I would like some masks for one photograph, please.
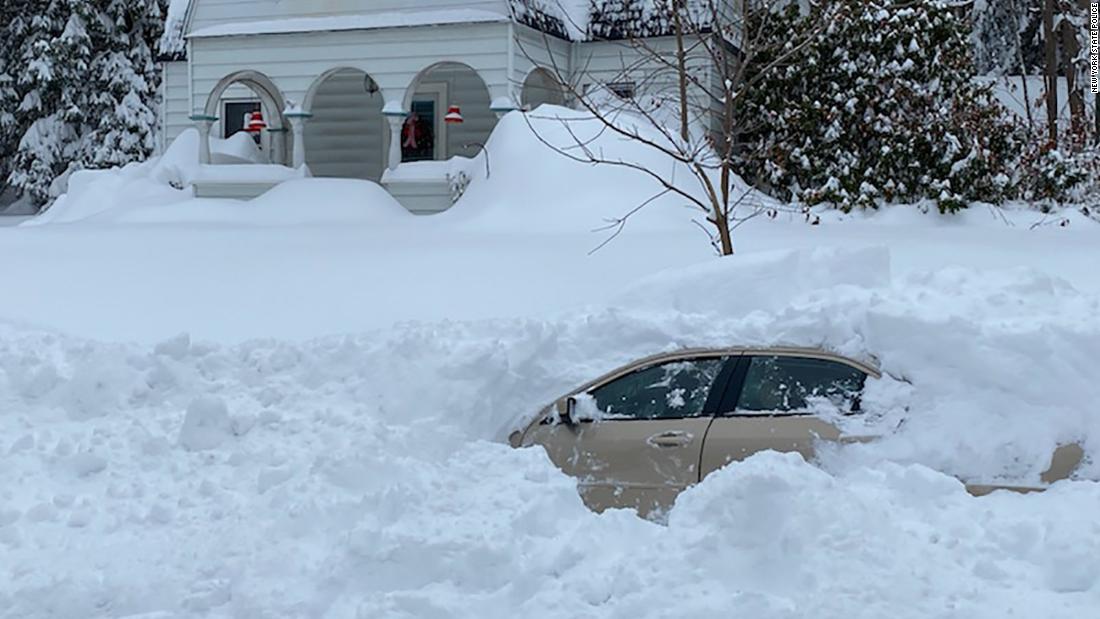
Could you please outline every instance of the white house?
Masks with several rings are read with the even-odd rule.
[[[602,82],[623,96],[633,96],[631,48],[613,40],[589,37],[591,19],[613,10],[634,10],[652,0],[495,0],[175,0],[163,46],[162,143],[168,143],[188,127],[199,128],[201,161],[216,168],[220,157],[211,155],[209,136],[224,138],[243,128],[247,118],[260,111],[259,140],[270,169],[280,165],[289,175],[305,166],[313,176],[358,178],[381,182],[413,212],[435,212],[449,207],[451,196],[443,165],[421,163],[475,155],[503,114],[545,103],[566,103],[566,94],[554,75],[567,75],[585,87]],[[195,188],[203,195],[246,196],[261,192],[283,176],[236,168],[213,170]],[[720,0],[733,9],[738,0]],[[653,38],[658,46],[668,37]]]

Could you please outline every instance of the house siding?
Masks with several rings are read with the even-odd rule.
[[[193,110],[203,110],[214,87],[226,76],[243,69],[255,70],[268,76],[279,89],[286,101],[301,104],[312,86],[326,71],[338,68],[356,68],[368,73],[378,83],[387,102],[404,99],[413,76],[436,63],[451,61],[465,64],[473,68],[487,85],[493,97],[504,95],[509,87],[507,53],[508,23],[489,23],[399,28],[401,29],[253,35],[193,39],[191,45]]]
[[[514,58],[511,78],[517,98],[519,98],[525,81],[530,72],[540,67],[546,68],[557,77],[571,77],[573,69],[573,43],[543,33],[517,23],[514,27]]]
[[[313,110],[314,116],[306,125],[305,138],[307,153],[307,163],[315,176],[357,178],[378,181],[382,174],[388,125],[381,113],[382,103],[380,94],[368,95],[365,90],[363,74],[357,71],[347,71],[330,76],[320,87]]]
[[[590,88],[600,84],[619,82],[631,82],[636,86],[638,94],[659,95],[665,94],[678,96],[679,78],[677,71],[652,58],[652,52],[639,53],[627,41],[597,41],[577,44],[577,51],[574,61],[574,70],[579,73],[581,88]],[[712,61],[703,51],[687,56],[688,69],[697,72],[699,84],[711,84],[715,74]],[[670,37],[647,39],[646,45],[652,50],[668,58],[674,58],[676,50],[675,38]],[[713,101],[701,87],[689,85],[689,97],[697,113],[711,108]]]
[[[344,71],[328,77],[320,87],[311,109],[313,116],[306,125],[305,138],[308,165],[315,176],[326,176],[380,180],[384,167],[389,135],[388,124],[382,115],[382,98],[380,94],[368,95],[364,88],[363,74],[357,71]],[[488,92],[475,75],[461,68],[441,67],[426,75],[421,85],[429,89],[440,86],[445,88],[449,104],[460,106],[464,123],[446,126],[444,157],[477,155],[478,149],[473,145],[482,144],[495,126],[497,118],[490,109]],[[437,112],[442,115],[447,111],[442,109]]]
[[[182,131],[192,126],[190,119],[191,109],[188,97],[188,69],[186,61],[171,61],[163,63],[163,80],[161,86],[161,138],[158,143],[158,148],[161,153]]]
[[[462,9],[473,9],[490,11],[505,15],[510,14],[507,0],[416,0],[412,3],[407,0],[210,0],[196,0],[188,30],[193,32],[206,27],[225,24],[286,18],[371,14],[395,11],[407,11],[411,8],[418,10]]]

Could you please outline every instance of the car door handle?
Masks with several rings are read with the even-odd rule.
[[[841,435],[837,441],[843,444],[866,443],[874,442],[880,439],[882,437],[871,435]]]
[[[646,441],[650,446],[661,448],[682,447],[691,443],[693,439],[693,435],[687,432],[681,431],[666,431],[649,437]]]

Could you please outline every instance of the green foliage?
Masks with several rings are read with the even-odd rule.
[[[1013,165],[1025,137],[1017,121],[994,100],[990,90],[975,83],[968,23],[942,1],[836,0],[817,4],[809,16],[800,16],[794,7],[780,15],[755,16],[766,37],[747,67],[749,78],[761,80],[738,104],[738,126],[742,128],[740,162],[747,175],[786,197],[812,204],[830,204],[845,210],[891,202],[935,201],[942,211],[954,211],[974,200],[1000,202],[1014,192]],[[805,49],[783,61],[783,54],[805,43]]]
[[[0,151],[13,154],[0,169],[9,183],[42,205],[56,193],[56,181],[71,170],[113,166],[147,158],[153,151],[158,81],[153,48],[162,31],[165,0],[18,0],[0,10],[0,104]]]
[[[1076,202],[1082,200],[1088,193],[1096,191],[1096,179],[1100,177],[1100,151],[1095,147],[1080,148],[1077,152],[1067,153],[1060,150],[1041,147],[1028,152],[1020,161],[1019,187],[1022,199],[1038,202]]]

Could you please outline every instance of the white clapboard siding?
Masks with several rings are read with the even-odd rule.
[[[380,93],[370,96],[364,88],[364,73],[354,70],[345,70],[328,77],[319,87],[311,109],[313,116],[305,126],[307,162],[314,176],[359,178],[378,181],[383,171],[388,140],[388,125],[382,115],[382,97]],[[464,119],[464,123],[445,126],[446,138],[445,158],[460,155],[471,156],[477,154],[479,148],[469,145],[485,143],[496,123],[496,115],[489,109],[490,101],[488,91],[474,72],[461,66],[444,65],[424,75],[421,83],[427,92],[434,92],[443,84],[448,97],[439,113],[443,114],[450,105],[460,106]]]
[[[632,82],[638,94],[678,96],[679,81],[677,72],[646,55],[638,52],[626,41],[579,42],[574,59],[574,69],[577,73],[582,88],[617,82]],[[702,51],[688,57],[688,67],[697,74],[700,84],[710,84],[714,78],[711,58]],[[675,55],[675,39],[671,37],[661,37],[647,40],[646,44],[649,48],[670,57]],[[689,94],[693,110],[699,113],[713,104],[711,98],[699,88],[691,87]]]
[[[161,116],[162,128],[162,139],[158,147],[163,151],[182,131],[192,126],[190,119],[191,107],[188,97],[188,70],[186,61],[163,62],[162,103],[162,112]]]
[[[475,70],[489,88],[494,98],[508,93],[508,23],[486,23],[399,28],[395,29],[198,38],[191,41],[192,85],[193,92],[192,109],[202,111],[211,92],[225,76],[246,69],[257,71],[268,76],[279,89],[284,100],[302,103],[311,86],[326,72],[340,68],[356,68],[369,73],[382,88],[382,95],[388,100],[403,100],[416,75],[435,64],[450,61],[466,64]]]
[[[537,68],[543,68],[561,82],[569,81],[572,76],[573,46],[571,42],[547,35],[521,24],[513,25],[514,34],[513,51],[514,57],[512,79],[514,90],[523,103],[523,86],[529,74]],[[547,96],[543,93],[543,99]]]
[[[312,107],[313,118],[306,124],[305,136],[306,148],[306,162],[314,176],[356,178],[379,181],[384,168],[385,138],[388,126],[382,114],[382,93],[368,94],[365,87],[365,74],[355,70],[346,70],[332,75],[320,85]]]
[[[192,10],[189,32],[194,32],[206,27],[234,23],[288,18],[351,15],[415,10],[422,11],[457,9],[472,9],[490,11],[504,15],[510,14],[508,0],[192,0],[196,3]]]

